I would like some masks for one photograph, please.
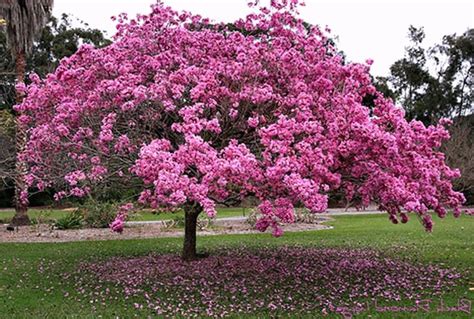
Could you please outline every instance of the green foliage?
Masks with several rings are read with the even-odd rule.
[[[92,199],[87,199],[78,209],[84,217],[85,224],[89,227],[96,228],[107,228],[111,222],[115,219],[117,212],[117,204],[109,202],[103,202]]]
[[[8,189],[12,188],[15,164],[15,145],[14,141],[15,131],[15,123],[13,115],[6,110],[0,109],[0,207],[5,206],[10,206],[12,203],[13,192]]]
[[[426,49],[422,46],[425,35],[423,28],[416,28],[411,26],[409,30],[409,37],[411,44],[406,49],[405,57],[395,62],[390,69],[391,75],[385,79],[380,79],[382,83],[389,84],[397,101],[406,109],[408,119],[416,119],[428,124],[434,123],[441,117],[453,118],[473,113],[474,91],[474,29],[470,29],[461,35],[447,35],[443,37],[442,43]]]
[[[75,210],[65,216],[60,218],[55,222],[54,226],[58,229],[62,230],[73,229],[78,229],[83,227],[84,223],[84,218],[82,214],[79,210]]]

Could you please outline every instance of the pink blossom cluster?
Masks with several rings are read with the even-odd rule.
[[[132,172],[143,179],[145,185],[152,185],[152,189],[147,189],[141,194],[140,202],[149,203],[152,207],[165,206],[177,207],[184,204],[188,201],[194,201],[200,204],[210,218],[216,215],[215,202],[212,198],[224,200],[230,195],[229,185],[238,185],[245,189],[251,190],[254,182],[260,180],[258,162],[255,157],[244,144],[237,144],[236,140],[229,141],[229,145],[219,152],[213,148],[200,137],[193,134],[185,135],[185,143],[173,151],[169,140],[154,140],[148,145],[143,147],[135,164],[131,169]]]
[[[130,203],[126,203],[128,204],[121,205],[118,210],[117,215],[113,222],[110,224],[110,228],[114,231],[119,233],[123,232],[124,226],[124,221],[125,221],[127,217],[129,212],[134,209],[134,205]]]
[[[378,93],[372,84],[369,72],[371,60],[364,64],[346,63],[331,45],[327,35],[317,27],[306,25],[297,13],[298,1],[274,0],[272,4],[230,24],[213,24],[207,19],[185,12],[176,12],[160,3],[152,6],[152,13],[129,20],[126,15],[120,15],[114,44],[100,50],[84,44],[74,56],[63,60],[55,72],[42,79],[32,75],[32,84],[25,88],[26,100],[16,107],[29,129],[29,142],[23,157],[28,161],[34,183],[63,188],[57,197],[82,196],[93,190],[93,185],[108,178],[119,180],[140,179],[144,187],[139,200],[154,207],[178,207],[190,202],[199,203],[209,216],[215,216],[215,205],[231,198],[253,195],[260,199],[262,218],[256,225],[262,231],[272,226],[274,235],[281,235],[280,223],[293,222],[293,207],[302,205],[315,213],[326,211],[329,196],[335,193],[343,194],[348,202],[359,207],[375,203],[388,212],[392,222],[407,221],[406,211],[418,212],[426,229],[431,230],[433,224],[428,211],[432,209],[443,218],[447,208],[459,209],[464,200],[462,194],[453,191],[451,181],[460,174],[447,166],[438,146],[449,137],[446,120],[428,128],[418,121],[406,122],[403,110]],[[367,94],[375,96],[375,107],[372,111],[361,103]]]

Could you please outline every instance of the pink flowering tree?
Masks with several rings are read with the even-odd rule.
[[[22,114],[21,122],[30,129],[28,147],[22,155],[29,164],[28,184],[40,188],[61,187],[55,198],[89,195],[99,185],[112,180],[141,184],[140,204],[170,210],[181,208],[185,210],[185,235],[183,259],[196,259],[196,220],[203,210],[209,217],[216,214],[216,204],[251,195],[260,199],[260,218],[255,226],[262,231],[271,228],[275,236],[282,235],[281,224],[294,222],[294,207],[304,207],[314,213],[325,212],[330,194],[343,194],[348,202],[360,208],[374,202],[387,212],[392,222],[407,222],[409,212],[416,212],[427,231],[432,229],[431,208],[441,217],[446,215],[446,208],[453,208],[456,216],[464,199],[461,194],[453,191],[451,181],[460,174],[446,165],[439,147],[449,136],[444,121],[428,128],[418,121],[406,122],[403,111],[376,91],[369,77],[370,60],[363,64],[345,64],[322,30],[304,23],[299,17],[297,1],[279,0],[229,25],[211,23],[200,16],[177,12],[159,3],[152,7],[152,13],[130,20],[124,15],[119,16],[115,41],[108,48],[98,49],[85,45],[73,56],[62,61],[56,71],[43,79],[31,76],[32,84],[23,88],[27,97],[16,109]],[[121,232],[130,204],[122,206],[111,228]],[[367,94],[375,96],[375,108],[371,110],[361,103]]]

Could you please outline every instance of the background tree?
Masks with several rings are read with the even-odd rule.
[[[12,195],[11,189],[12,183],[12,173],[14,172],[15,162],[15,154],[14,131],[15,126],[14,123],[14,118],[11,113],[6,110],[0,110],[0,184],[0,203],[6,201],[11,203]]]
[[[446,108],[450,110],[451,117],[460,117],[471,114],[474,110],[474,29],[470,29],[458,37],[456,34],[443,36],[442,44],[434,46],[431,50],[430,55],[438,67],[437,71],[438,79],[442,92],[444,93]]]
[[[451,136],[450,140],[444,144],[442,150],[446,157],[446,162],[452,167],[459,167],[462,176],[454,181],[454,186],[456,190],[463,192],[466,198],[466,204],[471,206],[474,202],[474,114],[460,117],[455,119],[454,125],[449,129]]]
[[[422,46],[425,35],[423,28],[416,28],[411,26],[409,30],[411,45],[406,48],[406,56],[402,59],[395,62],[390,69],[391,75],[386,79],[394,93],[395,99],[405,108],[408,119],[416,119],[428,124],[434,123],[442,117],[453,118],[468,115],[474,111],[473,101],[474,95],[474,29],[470,29],[461,35],[448,35],[443,37],[442,43],[426,49]]]
[[[26,57],[31,51],[35,40],[49,17],[53,4],[53,0],[5,0],[0,3],[0,14],[6,21],[6,27],[7,43],[12,56],[15,60],[16,72],[16,79],[18,84],[23,84],[25,75],[26,63]],[[27,214],[28,200],[27,201],[28,191],[25,179],[27,168],[25,163],[22,159],[18,157],[15,164],[15,214],[12,220],[12,225],[24,225],[29,224],[29,219]],[[23,152],[26,142],[26,132],[22,130],[23,126],[17,123],[15,136],[16,140],[16,149],[17,153]],[[21,103],[23,97],[20,91],[17,91],[16,102]]]

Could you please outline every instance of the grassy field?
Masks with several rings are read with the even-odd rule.
[[[152,253],[179,253],[183,241],[179,238],[161,238],[157,239],[63,243],[19,244],[0,244],[0,318],[98,318],[114,318],[147,317],[147,310],[137,310],[130,306],[131,301],[119,298],[104,305],[95,305],[64,297],[74,293],[74,282],[66,280],[61,275],[77,268],[81,262],[105,260],[115,256],[140,256]],[[227,235],[202,237],[198,239],[199,249],[211,253],[224,249],[231,249],[245,245],[251,248],[268,247],[288,245],[300,245],[312,247],[329,247],[370,248],[382,251],[390,256],[404,258],[425,263],[433,263],[449,267],[454,267],[467,273],[465,283],[446,295],[443,300],[450,305],[454,305],[460,297],[474,301],[474,225],[474,217],[465,216],[458,219],[448,217],[443,220],[435,219],[435,227],[433,233],[426,233],[415,219],[406,224],[392,225],[385,215],[366,215],[364,216],[341,216],[331,223],[335,228],[330,230],[287,233],[282,238],[273,238],[268,234],[246,235]],[[434,309],[429,313],[422,312],[412,313],[389,313],[372,311],[354,317],[358,318],[409,318],[472,318],[472,315],[460,312],[438,312]],[[246,317],[270,317],[269,312]],[[318,314],[309,314],[308,318],[318,317]],[[341,318],[340,314],[328,317]]]
[[[174,218],[179,216],[184,217],[183,211],[179,211],[174,213],[155,213],[147,210],[145,211],[140,211],[134,214],[130,219],[132,221],[144,221],[165,220]],[[46,220],[56,220],[65,216],[70,213],[70,210],[52,209],[40,209],[34,208],[29,210],[29,215],[31,219]],[[236,208],[218,208],[218,218],[225,217],[244,216],[249,213],[250,209]],[[14,210],[0,210],[0,223],[8,223],[14,215]]]

